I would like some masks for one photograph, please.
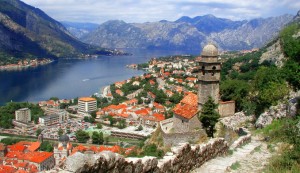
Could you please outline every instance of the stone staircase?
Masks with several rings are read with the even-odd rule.
[[[207,162],[200,167],[192,171],[192,173],[214,173],[235,172],[248,172],[246,173],[253,172],[260,172],[260,170],[264,168],[262,167],[267,164],[267,160],[271,157],[271,155],[267,148],[266,144],[260,141],[251,139],[253,140],[249,143],[243,146],[238,148],[233,151],[233,154],[222,157],[218,157]],[[234,170],[229,167],[235,163],[239,163],[239,166]]]

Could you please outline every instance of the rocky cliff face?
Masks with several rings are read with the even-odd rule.
[[[255,19],[243,24],[235,29],[226,29],[222,31],[217,33],[213,33],[207,37],[208,39],[213,40],[218,43],[218,45],[224,49],[229,50],[236,50],[247,49],[258,48],[264,45],[264,44],[277,36],[279,31],[288,23],[294,18],[290,15],[283,15],[283,16],[267,18],[268,19]]]
[[[100,26],[99,25],[94,23],[87,23],[71,22],[63,21],[61,22],[71,34],[77,38],[80,38],[85,35],[96,29],[96,28]]]
[[[103,47],[122,48],[147,48],[170,49],[198,49],[203,46],[206,42],[212,41],[217,43],[221,49],[228,50],[235,50],[248,49],[260,47],[277,35],[282,27],[293,19],[293,16],[289,15],[285,15],[264,19],[256,19],[249,21],[232,21],[227,19],[217,18],[212,15],[206,15],[193,18],[183,17],[174,22],[166,21],[142,23],[126,23],[123,21],[109,21],[101,25],[94,31],[82,37],[82,41]]]

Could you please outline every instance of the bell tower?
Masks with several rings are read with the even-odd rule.
[[[218,60],[218,50],[216,46],[212,44],[209,44],[204,47],[201,55],[201,59],[199,62],[200,69],[200,73],[198,75],[199,86],[198,91],[198,99],[199,109],[201,110],[203,106],[206,102],[207,101],[209,96],[211,96],[215,103],[218,104],[219,100],[219,86],[220,78],[221,64]]]

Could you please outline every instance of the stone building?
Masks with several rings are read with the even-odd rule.
[[[59,143],[57,147],[54,147],[54,152],[53,150],[56,165],[57,165],[62,161],[68,157],[71,153],[72,147],[72,143],[71,145],[70,140],[69,138],[66,134],[59,137]]]
[[[220,78],[221,64],[218,60],[218,50],[215,45],[209,44],[204,47],[201,55],[201,59],[199,63],[199,66],[201,71],[198,75],[199,86],[198,89],[199,107],[201,111],[203,105],[207,102],[209,96],[211,96],[215,103],[218,104],[219,100],[219,86]]]
[[[235,103],[234,101],[230,101],[224,102],[220,100],[219,90],[220,77],[221,67],[221,63],[218,59],[219,56],[217,47],[216,46],[212,44],[207,44],[203,49],[199,62],[199,66],[201,71],[198,75],[198,81],[199,86],[198,90],[199,110],[201,111],[202,107],[207,101],[209,97],[210,96],[218,106],[218,111],[221,116],[221,117],[230,116],[234,114],[235,112]]]
[[[5,157],[5,156],[7,153],[7,148],[4,144],[0,143],[0,159],[1,157]]]
[[[160,122],[160,125],[163,138],[164,145],[173,145],[177,144],[181,142],[190,142],[195,143],[199,141],[201,137],[206,136],[206,135],[203,129],[202,130],[202,125],[198,118],[198,99],[197,95],[193,93],[189,93],[188,95],[183,98],[179,104],[177,104],[173,110],[174,114],[174,117]]]
[[[200,140],[200,138],[206,135],[198,118],[198,115],[201,110],[203,106],[211,96],[215,103],[219,105],[218,110],[222,117],[227,116],[233,115],[235,111],[235,102],[233,101],[224,102],[220,101],[219,88],[221,67],[221,63],[218,58],[218,50],[216,46],[212,44],[209,44],[204,47],[202,52],[201,57],[197,58],[200,71],[198,75],[198,95],[191,93],[184,97],[179,104],[177,104],[173,110],[174,115],[173,118],[165,120],[160,122],[160,125],[164,143],[166,145],[172,145],[177,144],[181,142],[196,142]]]

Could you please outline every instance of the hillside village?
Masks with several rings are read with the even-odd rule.
[[[22,170],[29,172],[36,172],[54,169],[59,170],[67,163],[68,158],[73,159],[78,152],[84,154],[95,154],[108,151],[126,156],[136,156],[142,153],[146,154],[147,148],[153,152],[149,155],[160,157],[166,152],[160,147],[164,146],[173,147],[182,142],[193,144],[204,142],[213,137],[224,137],[215,133],[215,124],[206,124],[202,119],[198,119],[199,114],[203,114],[210,99],[214,112],[219,115],[215,118],[216,123],[221,118],[221,124],[234,133],[241,134],[227,141],[236,148],[252,139],[249,130],[240,125],[252,121],[253,116],[246,117],[244,112],[235,113],[236,110],[240,110],[242,105],[228,99],[221,100],[225,97],[220,95],[219,83],[224,74],[221,71],[224,60],[220,59],[218,51],[214,45],[207,45],[201,55],[196,57],[184,55],[151,59],[147,64],[131,64],[126,67],[145,70],[145,74],[122,81],[118,81],[111,85],[103,88],[100,95],[85,96],[69,100],[53,97],[45,101],[41,101],[36,105],[28,103],[24,104],[12,103],[7,104],[13,107],[14,113],[12,124],[6,124],[6,128],[1,129],[3,134],[10,134],[26,136],[33,138],[38,137],[38,141],[29,142],[22,140],[11,142],[9,138],[5,139],[6,145],[1,144],[1,162],[0,171],[11,172]],[[251,52],[255,56],[263,55],[264,51],[255,49],[248,51],[242,51],[237,54],[242,56],[223,64],[226,69],[230,65],[244,73],[253,68],[257,70],[258,60],[254,58],[250,65],[243,63]],[[212,138],[214,144],[220,147],[211,157],[222,155],[228,150],[228,143],[218,138]],[[146,144],[144,140],[151,141],[155,138],[160,138],[157,144]],[[228,52],[221,56],[226,58],[233,53]],[[226,73],[234,73],[233,70]],[[267,126],[264,122],[261,126]],[[139,149],[141,142],[143,147]],[[233,65],[239,64],[238,68]],[[270,65],[264,62],[262,64]]]

